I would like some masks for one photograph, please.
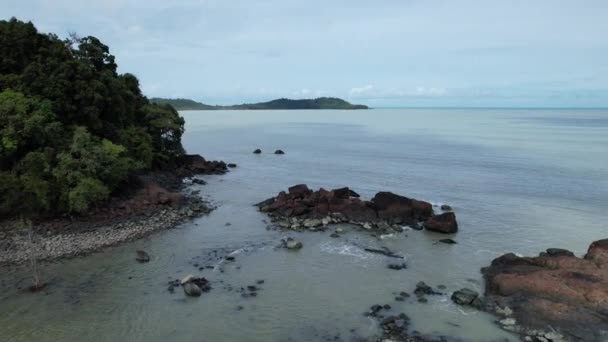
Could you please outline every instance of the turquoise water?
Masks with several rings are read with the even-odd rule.
[[[219,206],[215,212],[178,228],[82,258],[44,265],[44,275],[53,282],[46,295],[24,294],[14,283],[27,283],[27,273],[21,269],[3,269],[0,278],[0,341],[317,341],[336,337],[340,340],[374,336],[378,332],[376,324],[361,314],[374,304],[390,303],[396,312],[406,312],[412,319],[412,328],[427,334],[445,335],[467,341],[512,340],[516,338],[498,329],[490,316],[453,305],[447,295],[429,298],[429,303],[393,302],[394,292],[413,290],[417,281],[447,286],[446,294],[465,285],[483,291],[479,269],[504,252],[535,254],[548,247],[563,247],[582,255],[591,241],[608,237],[608,110],[409,109],[382,109],[365,111],[238,111],[182,112],[186,120],[185,148],[190,152],[239,164],[230,174],[206,177],[208,185],[195,187]],[[367,198],[382,189],[454,207],[460,224],[456,245],[434,244],[441,235],[413,230],[381,241],[349,228],[342,238],[333,239],[326,233],[287,233],[267,229],[266,218],[251,205],[297,183],[329,188],[349,186]],[[191,299],[166,291],[166,281],[191,273],[205,275],[214,288],[201,298]],[[386,269],[387,259],[364,252],[360,246],[386,246],[407,256],[408,270],[397,272]],[[302,240],[305,248],[292,254],[273,247],[287,234]],[[241,298],[238,289],[261,279],[266,280],[257,298]],[[149,264],[134,263],[134,249],[145,248],[153,257]],[[213,258],[213,250],[222,255],[236,251],[236,263],[224,264]],[[281,157],[270,153],[279,147],[287,153]],[[217,267],[199,272],[195,264]],[[252,155],[254,148],[262,148],[263,155]]]

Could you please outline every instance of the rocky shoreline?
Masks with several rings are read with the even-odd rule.
[[[202,200],[198,191],[185,192],[185,187],[189,184],[204,184],[204,180],[194,177],[198,175],[222,174],[228,172],[228,165],[221,161],[208,161],[198,155],[186,155],[179,159],[176,166],[169,170],[162,170],[139,176],[140,185],[138,190],[121,197],[115,197],[104,206],[97,208],[84,216],[52,218],[35,222],[31,230],[20,227],[17,221],[6,220],[0,223],[0,266],[25,263],[32,259],[48,261],[68,257],[80,256],[128,241],[136,240],[155,232],[172,228],[183,222],[210,212],[213,208],[209,203]]]
[[[481,270],[486,282],[485,297],[467,287],[448,294],[454,303],[490,313],[498,318],[496,322],[503,329],[517,334],[525,341],[547,342],[608,340],[608,239],[592,242],[586,255],[581,259],[565,249],[550,248],[536,257],[519,257],[512,253],[494,259],[490,266]],[[346,223],[355,225],[375,235],[396,233],[408,228],[421,229],[442,233],[455,233],[459,229],[455,216],[450,207],[444,205],[438,215],[430,203],[409,198],[388,192],[379,192],[369,201],[361,200],[356,192],[348,188],[313,191],[302,183],[291,187],[276,196],[256,204],[260,211],[269,215],[274,225],[286,230],[303,231],[325,231],[335,224]],[[383,332],[380,341],[428,341],[434,338],[411,335],[407,328],[409,319],[404,315],[381,315],[379,311],[390,309],[390,305],[375,305],[368,315],[377,319]],[[442,294],[429,287],[425,289],[422,282],[415,291],[419,302],[427,302],[423,294]],[[407,269],[404,263],[388,265],[391,270]],[[365,249],[366,251],[394,256],[390,251]],[[284,243],[286,248],[291,249],[289,243],[296,244],[295,239]],[[330,237],[340,237],[337,229]],[[446,243],[456,243],[450,239],[442,239]],[[406,297],[395,297],[400,302]],[[439,340],[446,340],[443,335]]]
[[[519,257],[512,253],[506,254],[493,260],[490,266],[482,269],[486,284],[486,310],[501,317],[499,324],[505,329],[520,334],[526,341],[608,341],[608,239],[592,242],[583,258],[576,257],[571,251],[555,248],[550,248],[535,257]]]

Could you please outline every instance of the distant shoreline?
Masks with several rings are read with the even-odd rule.
[[[356,110],[369,109],[368,105],[356,104],[352,104],[340,98],[323,97],[312,99],[292,99],[282,98],[264,102],[222,106],[218,105],[210,105],[198,102],[188,99],[176,99],[154,98],[150,99],[151,102],[162,105],[170,105],[177,110],[183,111],[192,110],[326,110],[330,109],[335,110]]]

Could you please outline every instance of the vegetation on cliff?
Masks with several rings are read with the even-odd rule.
[[[77,37],[73,34],[69,39],[61,40],[56,35],[39,33],[34,25],[14,19],[0,22],[0,216],[81,213],[101,202],[127,182],[135,172],[170,165],[176,157],[183,154],[181,139],[184,129],[184,121],[172,106],[152,103],[142,95],[137,78],[130,74],[118,74],[116,63],[107,46],[94,37]]]
[[[286,110],[309,109],[368,109],[367,105],[362,105],[352,104],[342,99],[329,97],[321,97],[314,99],[289,99],[283,98],[270,101],[250,104],[245,104],[225,106],[213,106],[187,99],[172,99],[152,98],[151,101],[160,104],[170,104],[178,110]]]

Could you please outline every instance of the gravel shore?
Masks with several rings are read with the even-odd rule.
[[[138,239],[155,232],[172,228],[188,219],[209,212],[206,207],[202,208],[198,206],[196,211],[189,208],[178,209],[167,207],[147,217],[134,218],[123,222],[100,227],[93,230],[71,233],[46,235],[40,234],[34,234],[32,238],[33,244],[30,244],[28,232],[21,232],[0,236],[0,265],[20,264],[28,261],[32,255],[38,260],[50,260],[83,255],[127,241]]]

